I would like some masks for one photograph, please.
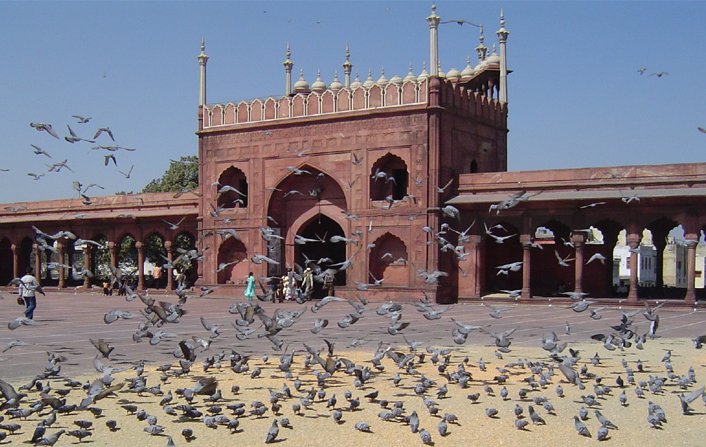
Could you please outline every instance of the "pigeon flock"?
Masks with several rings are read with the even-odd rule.
[[[505,445],[550,442],[614,441],[621,445],[637,445],[641,439],[663,436],[675,443],[703,424],[706,395],[700,382],[706,361],[701,348],[706,336],[677,340],[660,336],[659,324],[663,303],[633,309],[605,308],[599,321],[588,312],[594,304],[583,295],[568,294],[567,305],[553,303],[541,311],[566,321],[566,327],[551,328],[535,321],[530,329],[514,326],[526,316],[504,323],[524,308],[511,302],[499,307],[488,303],[439,306],[424,297],[413,303],[368,303],[362,296],[352,299],[331,296],[312,302],[238,302],[224,298],[207,298],[223,310],[221,314],[198,315],[203,298],[179,291],[172,303],[130,289],[125,297],[103,298],[123,305],[95,318],[112,330],[119,324],[123,338],[86,338],[92,347],[94,372],[77,377],[64,376],[62,369],[72,358],[59,350],[47,350],[46,368],[22,384],[0,379],[0,443],[46,445],[92,444],[97,445],[207,445],[224,442],[247,445],[283,442],[302,445],[359,445],[364,442],[391,445],[460,445],[475,440],[481,445],[502,441]],[[13,338],[3,349],[3,355],[12,350],[40,349],[22,341],[22,333],[49,323],[16,318],[1,333]],[[127,361],[131,344],[154,350],[154,356]],[[173,360],[162,363],[153,359],[164,359],[167,352]]]

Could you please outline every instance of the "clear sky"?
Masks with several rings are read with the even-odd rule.
[[[354,73],[365,79],[369,68],[377,80],[383,67],[387,78],[399,73],[404,78],[411,63],[416,74],[429,56],[427,18],[432,2],[384,1],[237,2],[233,1],[68,2],[0,1],[2,63],[0,67],[0,170],[0,203],[74,197],[73,182],[98,183],[106,189],[91,189],[92,196],[140,190],[152,179],[160,177],[172,159],[197,153],[198,53],[201,39],[205,38],[208,61],[208,102],[222,102],[284,94],[283,61],[287,42],[291,44],[297,77],[300,69],[311,84],[318,68],[327,84],[341,67],[346,41],[350,46]],[[706,135],[696,128],[706,126],[706,2],[532,2],[436,2],[441,20],[462,19],[485,25],[486,46],[496,43],[500,7],[504,8],[508,31],[509,95],[509,170],[529,170],[576,167],[697,162],[706,161]],[[478,29],[451,23],[439,27],[441,69],[463,69],[468,55],[475,66]],[[118,166],[104,166],[104,151],[90,150],[95,144],[64,142],[68,123],[79,136],[91,138],[98,127],[110,127],[117,143],[102,134],[96,144],[116,144],[138,150],[114,152]],[[61,141],[28,126],[30,122],[51,123],[61,136]],[[47,165],[65,160],[74,171],[47,172]],[[79,125],[71,115],[91,116],[91,122]],[[34,154],[31,144],[41,147],[54,158]],[[120,172],[135,166],[128,180]],[[47,174],[34,181],[27,173]],[[668,72],[660,77],[649,74]]]

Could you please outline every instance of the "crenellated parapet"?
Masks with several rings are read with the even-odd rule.
[[[452,110],[456,113],[493,125],[502,126],[507,126],[507,105],[494,98],[485,90],[474,88],[470,85],[447,81],[441,83],[440,90],[440,105],[448,110]]]
[[[277,98],[273,97],[235,103],[205,105],[203,109],[203,129],[227,126],[234,126],[252,123],[322,115],[329,115],[354,111],[382,109],[413,105],[420,105],[428,103],[428,79],[417,80],[383,85],[361,86],[351,88],[327,89],[320,93],[316,92],[302,93]]]

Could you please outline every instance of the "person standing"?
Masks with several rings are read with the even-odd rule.
[[[246,281],[246,288],[244,294],[247,298],[249,302],[251,302],[255,294],[255,281],[254,277],[253,272],[250,272]]]
[[[307,267],[303,272],[302,287],[304,295],[307,300],[311,300],[311,295],[313,291],[313,272],[311,268]]]
[[[38,281],[35,276],[33,276],[31,267],[28,267],[24,276],[20,280],[18,293],[20,297],[22,297],[26,305],[25,316],[26,318],[33,319],[34,311],[36,307],[36,293],[37,291],[43,294]]]

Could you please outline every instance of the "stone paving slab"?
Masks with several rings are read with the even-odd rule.
[[[50,293],[39,297],[34,326],[23,326],[11,332],[6,323],[23,314],[23,308],[16,304],[16,296],[3,291],[4,299],[0,299],[0,352],[11,341],[18,340],[29,344],[0,353],[0,378],[10,381],[32,377],[44,370],[48,351],[63,353],[69,360],[63,364],[62,376],[94,374],[93,360],[98,352],[88,340],[102,338],[114,345],[111,365],[126,367],[141,359],[154,366],[175,361],[173,353],[179,341],[194,336],[207,338],[209,334],[201,325],[200,317],[222,326],[222,335],[214,340],[210,350],[215,352],[235,350],[242,353],[260,356],[264,353],[276,354],[271,343],[264,337],[256,337],[261,329],[244,341],[236,339],[232,324],[236,318],[227,311],[229,307],[240,300],[210,295],[204,298],[190,297],[184,308],[187,312],[178,323],[164,325],[162,329],[175,335],[152,347],[147,341],[135,343],[131,337],[142,318],[119,320],[109,325],[104,323],[103,315],[112,309],[123,309],[138,314],[143,305],[139,299],[128,303],[122,296],[106,297],[98,293]],[[601,320],[592,320],[587,312],[577,313],[558,303],[539,304],[493,303],[493,306],[509,308],[499,320],[489,317],[489,307],[479,302],[452,305],[438,320],[427,320],[410,304],[403,304],[402,321],[410,321],[410,326],[403,331],[408,341],[420,341],[426,345],[454,346],[451,333],[454,326],[452,318],[464,323],[482,326],[494,332],[517,328],[513,335],[512,346],[516,353],[522,346],[538,346],[543,334],[554,331],[566,342],[586,342],[592,334],[610,332],[609,326],[618,324],[621,313],[620,305],[606,306]],[[362,319],[347,329],[340,329],[336,323],[354,308],[347,303],[333,302],[313,314],[310,304],[304,306],[293,303],[259,303],[269,316],[278,308],[285,310],[306,310],[298,322],[281,332],[281,336],[289,350],[303,350],[303,343],[321,347],[325,338],[335,343],[337,351],[345,351],[348,344],[359,337],[367,342],[356,350],[374,351],[380,341],[405,345],[402,335],[391,336],[386,332],[390,318],[374,313],[381,303],[369,303]],[[659,310],[660,318],[659,336],[666,338],[692,338],[706,333],[706,310],[681,307],[665,307]],[[468,336],[467,346],[493,346],[493,338],[477,331]],[[310,329],[317,318],[329,319],[329,325],[318,335],[311,334]],[[639,314],[634,317],[638,332],[647,332],[650,323]],[[150,295],[157,300],[176,302],[176,296],[161,291]],[[567,321],[571,327],[571,335],[564,333]],[[438,310],[446,306],[433,305]],[[627,311],[642,311],[639,307]]]

